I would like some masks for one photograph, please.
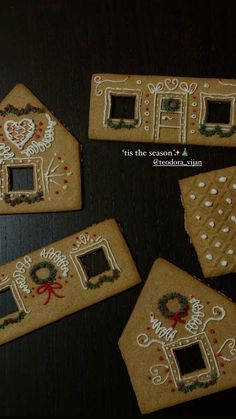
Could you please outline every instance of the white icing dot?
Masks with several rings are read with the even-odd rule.
[[[218,212],[221,216],[224,212],[222,209],[219,209]]]
[[[138,80],[137,79],[136,84],[140,85],[142,82],[141,80]]]
[[[227,252],[227,254],[231,255],[234,254],[234,250],[233,249],[229,249]]]
[[[234,184],[232,185],[233,189],[236,189],[236,184]]]
[[[224,183],[226,182],[227,178],[228,177],[222,176],[219,178],[219,182]]]
[[[190,194],[189,196],[191,200],[195,200],[196,199],[196,195],[194,194]]]
[[[236,222],[236,216],[232,215],[231,218],[232,221],[235,222]]]
[[[228,265],[228,262],[225,260],[223,260],[220,262],[223,267],[224,265],[224,267]]]
[[[213,202],[211,201],[205,201],[204,204],[206,207],[211,207],[213,204]]]
[[[149,104],[149,100],[145,100],[145,104],[148,105]]]
[[[201,239],[205,240],[209,237],[205,234],[202,234],[201,237]]]
[[[216,188],[212,188],[210,191],[210,194],[215,195],[219,192],[218,191]]]
[[[198,221],[199,220],[201,219],[201,216],[197,214],[195,217]]]
[[[207,255],[206,253],[206,259],[208,260],[212,260],[213,258],[212,254],[208,253]]]
[[[151,114],[147,111],[145,112],[144,113],[145,116],[149,116]]]
[[[229,227],[225,226],[227,227],[222,228],[222,230],[225,234],[226,233],[230,231]]]
[[[204,83],[203,87],[205,88],[209,88],[209,84],[208,83]]]
[[[194,107],[197,106],[197,102],[192,102],[192,106]]]
[[[232,204],[232,199],[230,198],[226,198],[225,200],[228,204]]]
[[[217,241],[214,246],[217,248],[221,247],[221,242]]]
[[[198,185],[198,187],[202,188],[205,187],[206,184],[203,182],[199,182]]]
[[[146,131],[149,131],[149,126],[147,125],[145,125],[144,128]]]
[[[213,228],[215,226],[215,222],[214,221],[210,221],[209,224],[209,226]]]
[[[193,130],[192,128],[190,131],[191,134],[194,134],[195,132],[194,128]]]
[[[196,115],[194,114],[192,114],[191,117],[192,119],[196,119]]]

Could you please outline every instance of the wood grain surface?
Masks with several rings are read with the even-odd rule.
[[[1,264],[109,217],[115,217],[121,225],[144,282],[155,258],[161,255],[193,275],[203,278],[197,258],[184,229],[183,216],[177,180],[195,174],[236,164],[235,149],[188,147],[189,157],[203,161],[203,168],[152,168],[152,157],[125,157],[122,150],[172,150],[173,146],[166,146],[90,141],[87,135],[91,75],[96,72],[102,72],[231,78],[236,76],[236,56],[234,50],[236,31],[234,2],[199,1],[195,2],[150,0],[60,0],[0,0],[0,95],[2,99],[17,82],[25,83],[55,114],[83,144],[83,210],[75,212],[43,214],[0,216],[0,260]],[[141,417],[124,363],[119,352],[117,342],[137,299],[143,284],[0,348],[0,416],[7,416],[55,416],[64,415],[87,417]],[[235,395],[235,388],[224,392],[154,413],[150,417],[209,415],[230,415],[233,411],[232,399]],[[221,291],[236,301],[236,274],[207,281],[214,288]]]

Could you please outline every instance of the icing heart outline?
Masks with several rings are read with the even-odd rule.
[[[221,357],[224,361],[230,362],[236,360],[236,343],[234,338],[228,338],[222,345],[220,349],[218,350],[217,355]],[[229,354],[233,357],[231,358],[227,358],[226,356],[222,355],[222,352],[227,348],[229,352]]]
[[[160,385],[164,383],[168,379],[170,372],[169,366],[164,364],[154,364],[156,365],[152,365],[149,370],[150,374],[153,376],[152,381],[153,384],[156,385]],[[166,376],[162,377],[161,373],[158,371],[163,368],[163,372],[166,372]]]
[[[164,82],[166,87],[168,90],[173,91],[178,87],[179,83],[178,79],[175,78],[173,79],[168,78],[164,80],[166,81]]]
[[[34,134],[35,130],[35,125],[32,119],[26,118],[24,118],[19,121],[9,120],[7,120],[4,124],[4,131],[6,138],[20,150],[22,149],[27,142],[31,139]]]

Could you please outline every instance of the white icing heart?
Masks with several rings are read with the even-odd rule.
[[[171,79],[167,78],[165,81],[165,85],[167,89],[171,91],[175,90],[178,86],[179,82],[178,80],[174,78],[175,79]]]
[[[20,150],[21,150],[24,146],[32,137],[35,131],[35,125],[32,119],[26,118],[24,118],[17,122],[12,120],[5,121],[4,125],[4,132],[6,136],[6,138]]]

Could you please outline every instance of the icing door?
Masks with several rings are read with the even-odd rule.
[[[168,92],[166,93],[157,94],[156,99],[156,108],[155,112],[156,118],[155,122],[154,139],[155,142],[168,143],[185,143],[186,133],[186,125],[187,103],[187,95],[182,93],[174,92]]]

